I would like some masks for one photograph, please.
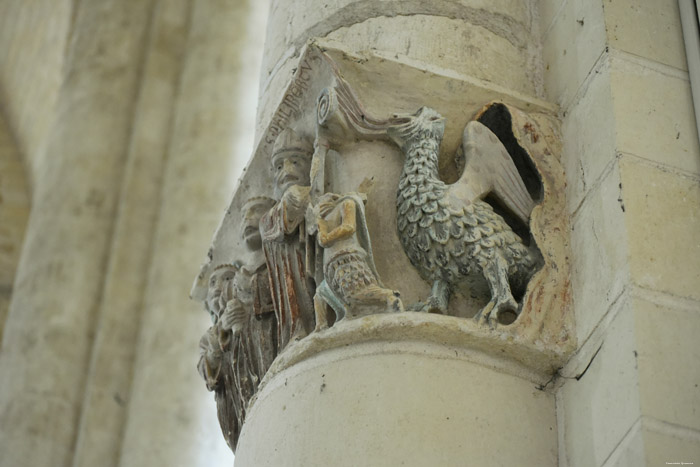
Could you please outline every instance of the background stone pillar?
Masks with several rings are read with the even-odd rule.
[[[31,203],[28,182],[16,142],[4,118],[0,114],[0,344],[2,340],[3,329],[12,294],[14,278],[19,259]]]
[[[105,269],[128,144],[146,35],[149,28],[152,2],[99,0],[80,3],[74,12],[74,23],[62,85],[43,161],[35,177],[32,208],[0,354],[0,448],[0,466],[71,466],[96,316],[105,276]]]
[[[82,410],[74,466],[114,466],[118,465],[124,435],[142,313],[143,299],[147,286],[148,271],[152,256],[154,233],[158,223],[163,183],[163,174],[167,161],[184,55],[188,36],[190,0],[169,0],[157,2],[154,12],[150,34],[144,45],[146,51],[141,74],[139,95],[136,106],[118,209],[115,216],[115,224],[103,291],[96,323],[85,395]]]
[[[252,118],[245,119],[248,102],[254,102],[259,58],[255,47],[245,48],[264,31],[266,8],[265,2],[233,2],[222,0],[198,0],[191,3],[190,27],[169,142],[169,157],[163,174],[162,203],[152,247],[142,314],[127,421],[119,466],[130,467],[162,465],[187,467],[198,466],[230,465],[232,456],[225,444],[217,423],[212,394],[207,392],[196,370],[198,338],[210,319],[197,303],[186,300],[192,281],[192,266],[204,262],[206,251],[200,247],[209,241],[224,210],[244,161],[240,147],[250,147],[254,125]]]

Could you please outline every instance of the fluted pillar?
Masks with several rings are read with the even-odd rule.
[[[219,433],[213,402],[202,386],[196,370],[198,332],[208,321],[207,315],[187,297],[192,278],[192,266],[203,262],[206,252],[199,247],[208,242],[224,210],[244,161],[240,148],[251,145],[253,126],[249,104],[254,93],[259,61],[254,55],[255,46],[247,49],[264,26],[266,3],[249,1],[199,0],[192,2],[183,68],[178,89],[168,149],[168,160],[163,173],[162,204],[151,250],[151,263],[145,275],[146,289],[143,299],[143,313],[139,322],[140,336],[136,345],[136,358],[120,461],[121,467],[132,467],[162,465],[187,467],[229,465],[232,457]]]
[[[33,202],[0,354],[0,466],[72,466],[80,409],[83,398],[97,309],[102,294],[106,265],[129,138],[145,41],[150,23],[152,2],[99,0],[77,3],[61,89],[43,163],[34,180]]]

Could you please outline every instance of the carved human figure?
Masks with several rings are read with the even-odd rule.
[[[317,330],[328,326],[324,319],[326,315],[322,308],[324,302],[331,306],[336,313],[337,320],[386,311],[403,311],[403,306],[398,293],[382,286],[374,263],[369,234],[367,227],[364,208],[364,199],[361,194],[353,193],[342,195],[327,193],[319,198],[312,211],[314,219],[310,228],[312,232],[317,229],[319,243],[323,249],[323,267],[324,279],[319,286],[314,299],[316,312]]]
[[[309,172],[312,153],[311,144],[297,135],[290,128],[280,134],[275,143],[271,160],[274,173],[274,191],[277,202],[260,220],[260,229],[264,252],[269,274],[273,303],[278,325],[278,352],[285,348],[289,342],[305,337],[313,328],[312,300],[314,285],[306,270],[306,243],[304,219],[309,200],[310,187]]]
[[[235,294],[238,288],[234,288],[234,296],[229,300],[221,318],[219,325],[224,332],[231,332],[230,344],[224,355],[224,360],[230,361],[231,373],[230,379],[225,381],[233,395],[231,407],[234,411],[225,413],[228,417],[235,414],[238,428],[242,427],[245,418],[248,403],[256,391],[258,383],[258,377],[255,368],[255,355],[250,331],[251,309],[242,303]],[[234,448],[239,433],[231,433],[236,436],[231,441]],[[224,414],[218,406],[220,418]],[[240,270],[235,278],[241,277]]]
[[[226,264],[215,268],[209,279],[205,307],[212,319],[213,324],[202,337],[199,344],[200,358],[197,366],[200,374],[205,381],[208,390],[214,391],[219,421],[225,438],[231,448],[235,449],[236,444],[242,423],[242,419],[239,415],[242,411],[241,397],[235,383],[234,361],[231,349],[232,333],[230,324],[223,322],[226,310],[233,307],[229,305],[234,298],[234,292],[233,281],[240,268],[238,264]]]
[[[256,197],[248,200],[243,207],[244,218],[241,229],[242,240],[249,251],[250,256],[235,278],[235,286],[237,298],[249,311],[250,319],[248,325],[248,331],[250,338],[251,354],[253,358],[252,369],[257,380],[256,386],[265,374],[277,355],[277,322],[270,289],[270,284],[267,267],[262,249],[262,242],[259,226],[261,217],[275,205],[275,200],[267,197]]]

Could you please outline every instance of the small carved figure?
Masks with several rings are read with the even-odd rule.
[[[311,144],[298,136],[289,128],[279,135],[274,146],[271,160],[274,173],[274,190],[277,203],[260,220],[260,231],[269,275],[274,307],[278,325],[278,352],[285,348],[289,342],[303,338],[313,329],[312,300],[314,289],[313,283],[306,270],[306,253],[307,243],[305,235],[304,218],[309,201],[310,183],[309,171],[312,154]]]
[[[314,298],[318,331],[328,326],[323,309],[323,302],[327,303],[336,312],[336,320],[351,318],[384,311],[404,311],[398,292],[384,288],[379,279],[373,259],[370,239],[365,217],[363,196],[356,193],[350,193],[342,196],[334,193],[326,193],[319,198],[313,210],[314,222],[310,227],[311,232],[317,230],[319,243],[323,249],[323,265],[324,279],[318,287]]]
[[[259,226],[261,217],[274,206],[275,200],[262,196],[249,199],[243,207],[244,216],[241,233],[243,240],[251,255],[247,261],[241,268],[234,281],[237,297],[243,305],[250,310],[250,316],[249,331],[254,359],[253,366],[254,373],[257,379],[256,386],[265,374],[277,355],[277,322],[270,289],[270,284],[267,267],[262,249],[262,243]]]
[[[230,349],[232,338],[231,325],[224,323],[227,309],[232,308],[230,304],[234,297],[233,281],[239,269],[239,264],[226,264],[218,267],[211,274],[205,302],[205,307],[212,318],[213,324],[202,337],[199,344],[200,352],[200,358],[197,366],[200,374],[205,381],[208,390],[214,391],[220,425],[228,445],[234,450],[241,429],[243,409],[240,394],[235,382],[234,360]]]
[[[229,386],[228,390],[233,392],[232,406],[238,420],[238,426],[242,427],[246,414],[248,403],[256,391],[258,383],[258,377],[255,370],[255,359],[250,330],[251,310],[246,306],[235,295],[227,303],[219,324],[223,332],[229,332],[231,336],[229,348],[225,349],[224,359],[229,360],[232,371],[231,379],[224,382]],[[237,442],[238,432],[234,441]],[[236,276],[240,275],[240,271]]]
[[[457,288],[466,292],[480,288],[485,279],[491,294],[490,302],[474,317],[480,322],[497,323],[500,312],[509,311],[519,315],[520,310],[511,290],[511,285],[521,291],[541,263],[541,256],[534,246],[529,248],[484,198],[490,195],[496,198],[523,223],[527,224],[535,203],[526,188],[508,152],[493,133],[479,122],[470,122],[464,130],[462,145],[466,164],[463,174],[455,184],[447,185],[438,176],[439,147],[444,133],[444,118],[431,108],[423,107],[415,115],[395,116],[387,133],[405,154],[405,160],[397,195],[397,221],[400,240],[411,262],[423,278],[433,283],[431,294],[425,303],[419,304],[422,311],[445,313],[451,293]]]

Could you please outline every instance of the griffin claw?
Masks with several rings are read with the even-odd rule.
[[[499,317],[502,312],[513,312],[516,316],[519,315],[519,308],[517,303],[511,296],[509,298],[497,301],[496,300],[492,300],[480,311],[474,316],[475,321],[481,325],[488,324],[489,328],[493,328],[498,324],[500,324]]]

